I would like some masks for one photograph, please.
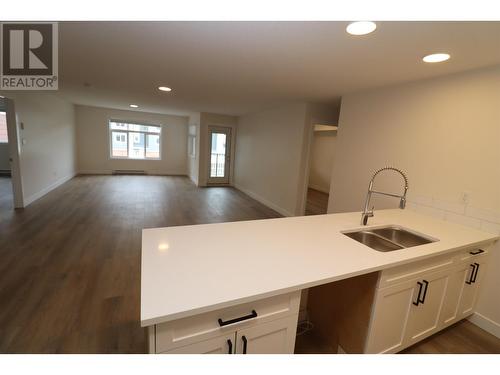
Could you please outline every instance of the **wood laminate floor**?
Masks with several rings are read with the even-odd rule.
[[[2,212],[6,215],[10,214],[13,208],[13,199],[11,181],[10,177],[0,175],[0,216]],[[0,218],[1,221],[1,215]]]
[[[73,179],[22,210],[13,210],[9,179],[0,179],[0,353],[143,353],[147,350],[145,330],[140,327],[140,246],[141,228],[269,218],[281,216],[233,188],[197,188],[186,177],[134,176],[82,176]],[[408,349],[404,353],[500,353],[500,341],[468,322],[461,322]],[[297,339],[297,348],[299,353],[331,353],[332,349],[326,348],[306,334]]]
[[[306,206],[306,210],[305,215],[318,215],[327,213],[329,194],[310,188],[308,188]]]
[[[13,210],[3,206],[0,217],[0,353],[144,353],[146,349],[145,330],[140,327],[140,257],[142,228],[269,218],[281,216],[233,188],[218,187],[210,188],[196,188],[187,177],[134,176],[81,176],[71,180],[23,210]]]
[[[490,334],[466,320],[463,320],[451,326],[408,348],[402,351],[401,354],[500,354],[500,339]],[[295,349],[295,353],[300,354],[336,354],[338,348],[333,348],[318,335],[313,330],[305,334],[297,337]]]

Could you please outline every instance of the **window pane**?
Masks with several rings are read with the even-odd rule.
[[[136,133],[130,132],[132,133],[129,133],[130,140],[129,141],[129,158],[138,159],[144,159],[145,155],[144,154],[144,147],[145,137],[143,133]]]
[[[128,124],[128,130],[133,131],[141,132],[145,132],[160,133],[161,128],[157,126],[153,126],[136,124]]]
[[[147,129],[145,131],[153,133],[160,133],[161,131],[161,127],[157,126],[146,126]]]
[[[159,141],[159,135],[154,135],[148,134],[147,136],[146,151],[146,157],[149,158],[159,158],[160,156]]]
[[[7,130],[6,117],[6,113],[4,112],[0,112],[0,143],[7,143],[8,141]]]
[[[128,156],[127,151],[127,133],[125,133],[113,131],[112,134],[112,157],[126,157]]]
[[[128,129],[132,131],[144,131],[144,126],[136,124],[128,124]]]
[[[122,130],[126,130],[128,129],[128,125],[123,123],[114,122],[110,122],[110,127],[111,129]]]
[[[161,137],[161,126],[134,124],[118,121],[109,121],[110,135],[110,140],[112,148],[111,153],[111,157],[118,157],[134,159],[143,159],[147,158],[156,159],[160,159]]]

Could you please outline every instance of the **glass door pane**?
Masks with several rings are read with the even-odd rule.
[[[225,177],[226,150],[226,134],[213,132],[211,139],[211,158],[210,177]]]

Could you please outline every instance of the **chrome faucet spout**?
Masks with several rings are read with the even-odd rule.
[[[372,194],[376,194],[399,198],[400,200],[399,208],[403,210],[406,206],[406,195],[409,187],[407,175],[403,171],[399,169],[394,167],[386,166],[376,171],[373,175],[370,181],[366,198],[365,203],[364,209],[362,213],[361,222],[362,225],[367,225],[368,218],[374,216],[373,209],[368,210]],[[404,185],[402,194],[400,195],[392,193],[375,190],[373,188],[374,181],[377,175],[381,172],[387,170],[391,170],[396,172],[400,174],[404,181]]]

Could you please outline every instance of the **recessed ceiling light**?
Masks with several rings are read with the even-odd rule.
[[[351,34],[352,35],[363,35],[368,34],[374,31],[375,31],[376,27],[377,27],[375,23],[370,21],[359,21],[357,22],[353,22],[348,25],[346,29],[347,33]]]
[[[169,92],[173,90],[169,87],[163,86],[161,86],[157,88],[161,91]]]
[[[442,62],[448,60],[450,57],[450,55],[445,53],[438,53],[434,54],[431,54],[424,57],[423,56],[423,61],[429,63],[433,63]]]
[[[129,106],[132,108],[138,108],[139,106],[135,104],[130,104]]]

